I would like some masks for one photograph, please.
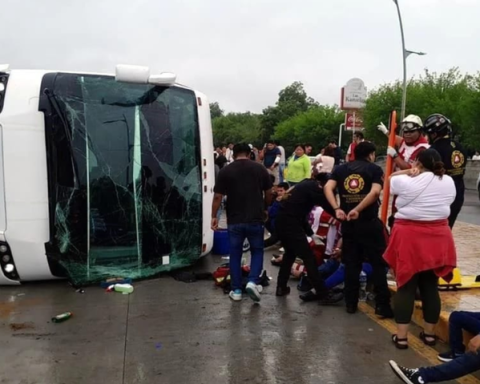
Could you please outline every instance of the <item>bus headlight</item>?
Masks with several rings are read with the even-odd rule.
[[[0,267],[5,277],[11,280],[19,280],[19,276],[15,264],[14,259],[12,255],[11,250],[7,242],[0,241]]]

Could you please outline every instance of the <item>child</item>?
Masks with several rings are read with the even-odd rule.
[[[267,229],[271,236],[264,242],[264,248],[270,247],[278,243],[278,238],[275,231],[275,219],[277,215],[280,204],[281,201],[287,191],[289,187],[287,183],[283,182],[277,186],[276,191],[276,197],[272,204],[268,209],[268,219],[265,225],[266,229]]]

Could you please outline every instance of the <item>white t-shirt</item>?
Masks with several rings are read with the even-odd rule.
[[[285,150],[283,146],[280,146],[276,147],[280,150],[281,156],[280,160],[280,164],[285,165],[286,163],[286,161]]]
[[[430,172],[425,172],[415,177],[411,177],[407,175],[401,175],[392,177],[391,182],[391,193],[398,196],[395,203],[397,211],[394,218],[401,219],[424,221],[429,221],[440,220],[448,218],[450,214],[450,206],[453,202],[456,196],[456,189],[453,180],[450,176],[444,175],[441,179]]]

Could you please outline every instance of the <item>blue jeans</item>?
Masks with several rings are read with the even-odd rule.
[[[326,279],[325,284],[329,290],[339,285],[345,281],[345,268],[344,264],[340,264],[336,271],[332,274]],[[366,263],[362,263],[362,270],[367,276],[368,279],[371,275],[373,269],[370,264]]]
[[[231,284],[232,290],[242,289],[242,271],[241,267],[243,252],[243,246],[245,239],[249,240],[251,256],[250,273],[247,281],[258,284],[263,268],[264,244],[264,226],[261,224],[229,224],[228,228],[230,248],[230,268]]]
[[[480,369],[480,354],[466,353],[447,363],[435,366],[420,368],[418,373],[421,375],[425,383],[440,382],[454,380],[456,379],[474,372]]]
[[[449,320],[449,336],[451,351],[458,354],[462,354],[465,352],[465,348],[463,344],[463,334],[462,330],[466,330],[466,331],[475,335],[480,334],[480,312],[473,312],[455,311],[451,313]]]
[[[285,164],[279,164],[279,179],[280,183],[284,182],[284,176]]]

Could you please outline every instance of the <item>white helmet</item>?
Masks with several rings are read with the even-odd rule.
[[[410,132],[418,130],[421,130],[423,125],[422,121],[420,117],[416,115],[409,115],[402,121],[402,125],[401,127],[404,133],[405,132]]]

